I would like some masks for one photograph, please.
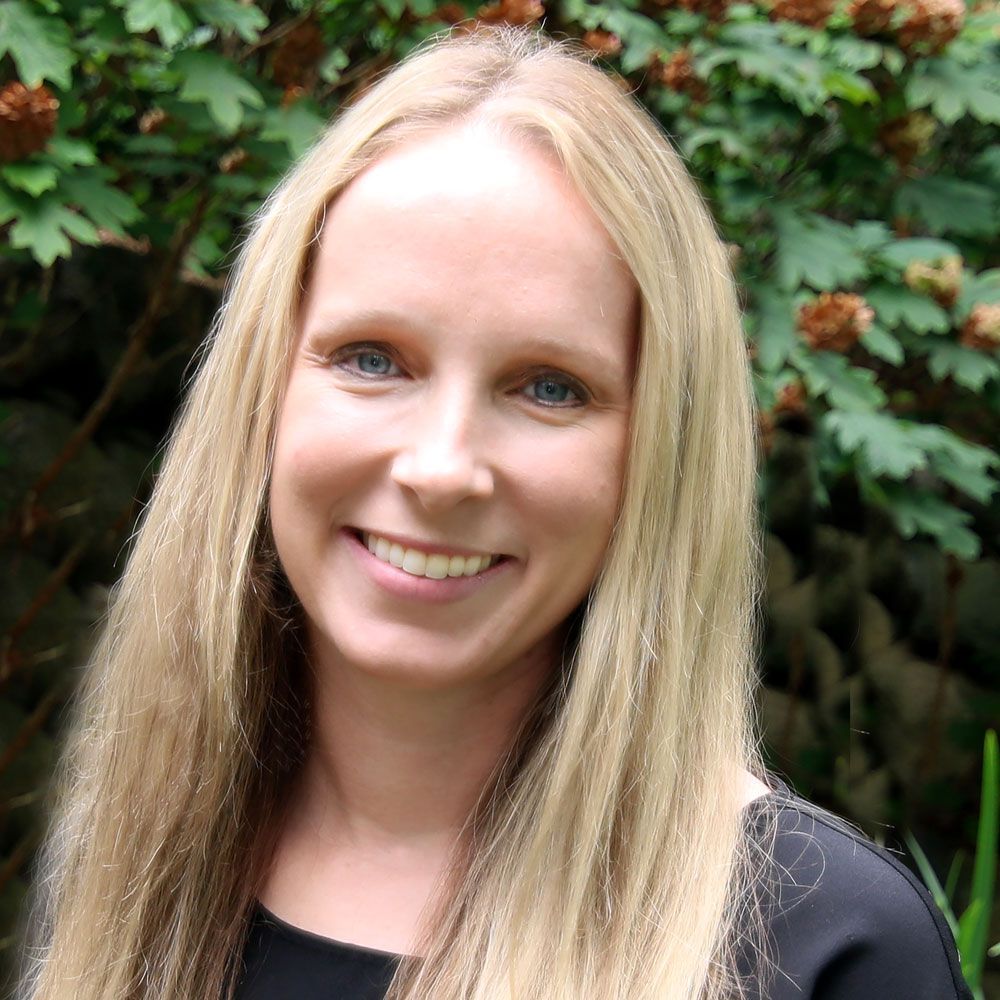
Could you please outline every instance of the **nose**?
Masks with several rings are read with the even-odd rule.
[[[412,493],[429,513],[446,510],[467,499],[486,499],[494,493],[494,478],[491,466],[485,455],[471,402],[455,391],[442,391],[436,398],[427,400],[424,410],[409,426],[400,428],[401,444],[391,463],[391,476],[394,482]]]

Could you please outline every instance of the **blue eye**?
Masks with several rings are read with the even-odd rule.
[[[575,389],[572,384],[552,376],[546,376],[534,380],[526,386],[526,390],[531,398],[542,405],[560,407],[582,405],[585,401],[585,393],[581,390]]]
[[[384,354],[371,351],[355,354],[359,369],[367,374],[387,374],[392,366],[392,361]]]
[[[353,375],[372,378],[385,377],[393,377],[399,373],[397,367],[390,354],[383,350],[379,350],[376,346],[362,345],[352,345],[339,352],[334,356],[333,361],[336,365]]]

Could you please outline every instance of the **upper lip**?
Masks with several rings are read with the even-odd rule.
[[[452,556],[475,557],[500,555],[500,553],[486,549],[475,549],[465,548],[443,543],[424,541],[375,529],[357,528],[360,533],[386,539],[391,543],[397,543],[405,548],[417,550],[429,555],[434,553]]]

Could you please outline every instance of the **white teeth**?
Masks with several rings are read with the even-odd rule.
[[[405,553],[401,569],[413,575],[424,576],[428,557],[423,553],[417,550],[407,549]]]
[[[391,543],[386,539],[366,533],[362,533],[362,539],[367,548],[380,560],[402,569],[411,575],[428,577],[434,579],[443,579],[447,577],[473,576],[492,565],[497,558],[489,555],[465,557],[457,555],[451,556],[439,553],[428,554],[419,550],[405,548],[397,543]]]
[[[435,554],[428,557],[426,561],[425,575],[434,579],[442,579],[447,577],[450,561],[449,556]]]

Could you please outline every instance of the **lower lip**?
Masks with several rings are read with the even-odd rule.
[[[474,593],[506,571],[513,560],[505,559],[471,577],[449,577],[437,579],[413,575],[376,557],[350,529],[342,529],[342,534],[364,570],[379,587],[396,597],[428,603],[445,603],[459,600]]]

